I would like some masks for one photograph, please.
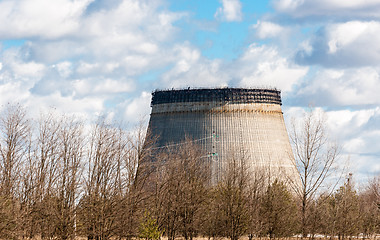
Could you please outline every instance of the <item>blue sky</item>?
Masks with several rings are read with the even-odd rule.
[[[351,159],[350,169],[358,179],[364,179],[380,173],[380,39],[380,0],[320,0],[259,0],[74,0],[0,0],[0,105],[4,106],[8,102],[20,102],[36,114],[53,108],[62,113],[75,113],[92,120],[101,115],[134,123],[150,113],[150,93],[155,89],[190,87],[276,87],[282,91],[284,116],[287,122],[293,117],[299,117],[308,106],[312,105],[326,112],[331,135],[342,143],[342,157]]]

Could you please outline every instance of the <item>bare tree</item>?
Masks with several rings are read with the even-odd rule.
[[[200,216],[199,232],[204,236],[207,236],[209,240],[212,238],[214,239],[225,236],[224,226],[224,222],[220,220],[221,212],[219,204],[218,193],[216,187],[211,187],[210,187],[205,197],[206,197],[205,201],[202,205],[200,210],[202,213]]]
[[[228,160],[225,171],[222,177],[222,179],[216,187],[216,198],[218,206],[219,206],[218,213],[222,222],[221,225],[224,231],[224,235],[232,240],[237,240],[242,234],[246,233],[247,228],[248,214],[246,210],[248,208],[249,198],[249,186],[250,180],[248,168],[246,161],[246,158],[233,154]]]
[[[57,177],[58,177],[56,189],[56,217],[55,235],[61,240],[69,239],[74,239],[75,237],[76,204],[79,196],[79,191],[80,178],[82,170],[82,160],[84,148],[84,139],[82,131],[83,127],[83,123],[74,119],[64,118],[61,122],[58,134],[58,145],[59,143],[58,158],[59,164]]]
[[[183,145],[177,150],[177,160],[178,164],[176,168],[177,174],[177,181],[176,185],[179,187],[175,193],[177,203],[180,222],[179,228],[184,238],[192,240],[196,233],[198,216],[201,204],[204,202],[210,177],[210,168],[208,162],[205,160],[204,155],[197,145],[191,143]]]
[[[170,240],[174,240],[179,230],[179,214],[178,207],[179,209],[178,195],[177,193],[182,186],[179,184],[179,174],[176,168],[180,166],[178,158],[176,158],[175,154],[167,151],[165,151],[160,154],[159,161],[162,161],[162,166],[156,171],[157,180],[154,194],[159,194],[153,197],[155,201],[155,214],[159,223],[159,226],[164,229],[164,233]]]
[[[362,218],[361,232],[363,233],[363,237],[367,237],[369,238],[374,236],[374,234],[379,233],[380,229],[380,177],[378,176],[371,179],[368,186],[364,191],[359,194],[360,210],[361,220]]]
[[[36,233],[35,225],[34,224],[34,220],[32,216],[34,209],[35,200],[35,196],[34,192],[35,190],[36,176],[36,168],[34,160],[35,160],[33,150],[34,140],[30,137],[27,156],[23,165],[21,181],[20,187],[19,200],[21,208],[21,217],[19,222],[20,224],[20,235],[24,238],[32,238]]]
[[[297,217],[296,205],[293,197],[284,184],[276,179],[274,182],[269,185],[263,199],[260,213],[263,229],[264,236],[269,235],[269,239],[275,238],[288,237],[296,233],[297,229],[296,227]]]
[[[310,200],[307,214],[308,218],[307,219],[308,233],[310,237],[310,239],[315,239],[316,234],[323,234],[327,237],[330,232],[329,228],[330,222],[327,220],[330,219],[330,208],[329,204],[330,198],[330,193],[320,193],[319,196],[314,199]]]
[[[329,233],[334,236],[337,235],[340,240],[348,237],[350,238],[359,234],[359,229],[361,224],[361,220],[359,212],[360,209],[359,204],[359,198],[357,194],[352,185],[348,181],[338,189],[332,197],[330,203],[331,218],[329,223],[332,227],[332,232]]]
[[[147,133],[143,124],[141,124],[128,134],[124,133],[118,138],[122,139],[125,138],[125,140],[120,141],[119,150],[119,157],[120,161],[117,165],[122,167],[118,176],[120,176],[120,186],[119,190],[120,194],[120,200],[118,205],[119,213],[117,216],[117,235],[121,238],[126,238],[130,239],[138,235],[139,219],[143,217],[146,201],[149,196],[147,192],[146,185],[154,169],[152,166],[152,161],[151,150],[154,144],[155,140]]]
[[[257,168],[256,171],[252,172],[249,187],[249,203],[248,207],[249,215],[248,227],[248,231],[251,237],[255,235],[256,236],[261,236],[265,234],[264,231],[265,229],[263,225],[261,210],[263,202],[265,200],[265,196],[267,188],[270,184],[270,169],[262,168]]]
[[[80,201],[80,205],[78,211],[78,219],[81,233],[85,235],[90,239],[109,239],[114,234],[116,217],[115,212],[117,204],[117,167],[118,133],[117,129],[107,124],[104,120],[100,120],[93,128],[89,141],[89,148],[87,157],[84,193]]]
[[[177,233],[181,234],[186,239],[193,239],[197,231],[200,218],[199,216],[202,204],[206,199],[207,191],[207,187],[209,183],[210,170],[208,162],[201,150],[200,147],[194,144],[187,138],[184,143],[178,145],[177,147],[168,149],[161,153],[159,158],[162,164],[161,168],[157,169],[156,175],[159,180],[156,185],[155,192],[159,195],[153,196],[155,202],[157,218],[161,226],[165,229],[165,233],[169,239],[174,239]]]
[[[22,219],[20,215],[20,207],[17,201],[17,200],[7,197],[2,195],[1,197],[0,195],[0,239],[17,239],[19,236],[19,228],[20,224],[19,224]]]
[[[42,115],[37,123],[36,139],[30,139],[30,145],[28,149],[28,153],[23,165],[21,183],[20,195],[19,200],[23,216],[20,227],[23,236],[31,238],[37,236],[43,239],[49,239],[55,237],[62,239],[74,238],[74,233],[76,200],[79,194],[78,190],[83,146],[83,136],[82,132],[83,124],[71,118],[56,116],[52,112]]]
[[[0,217],[0,237],[11,238],[15,238],[18,236],[20,220],[20,205],[18,200],[20,196],[20,186],[23,163],[26,158],[29,144],[30,128],[30,120],[27,118],[25,110],[19,105],[13,105],[9,104],[2,113],[0,117]]]
[[[300,183],[294,183],[295,188],[294,189],[301,201],[301,230],[304,237],[307,236],[308,231],[307,226],[308,210],[311,200],[315,195],[318,190],[332,171],[339,154],[339,147],[336,143],[332,143],[329,139],[327,134],[325,118],[316,111],[311,108],[305,115],[301,123],[298,126],[294,120],[293,122],[290,137],[292,142],[296,161],[296,166],[300,175]]]
[[[33,187],[33,196],[31,206],[31,216],[29,224],[29,235],[39,234],[42,239],[53,237],[56,221],[55,217],[56,213],[55,203],[59,164],[59,138],[58,133],[61,124],[51,111],[50,113],[41,115],[37,127],[38,127],[37,132],[38,135],[32,148],[30,167],[33,172],[29,173],[32,177],[34,175],[32,183]]]
[[[26,111],[19,105],[10,105],[10,103],[1,115],[0,120],[0,169],[1,173],[0,182],[0,193],[5,196],[12,197],[16,197],[13,195],[17,192],[17,188],[20,178],[22,160],[26,156],[28,135],[30,134],[30,121],[26,115]]]

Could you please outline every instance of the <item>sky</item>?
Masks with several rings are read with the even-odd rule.
[[[284,117],[287,123],[294,117],[299,118],[309,106],[325,111],[331,136],[342,144],[341,157],[350,159],[349,169],[360,182],[380,173],[380,0],[158,0],[0,0],[0,106],[17,102],[35,114],[51,109],[66,114],[76,114],[87,119],[94,119],[100,116],[132,123],[149,118],[151,92],[157,89],[192,87],[272,87],[282,91]]]

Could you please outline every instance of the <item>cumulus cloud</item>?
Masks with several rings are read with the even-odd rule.
[[[36,81],[41,78],[44,74],[46,70],[46,66],[43,64],[32,60],[26,62],[21,51],[12,49],[4,52],[2,58],[0,58],[2,62],[2,70],[3,81],[10,81],[14,79],[31,82],[32,81]]]
[[[93,95],[102,96],[113,95],[119,93],[132,92],[135,88],[134,84],[131,80],[125,79],[78,79],[73,82],[72,86],[73,92],[73,96],[78,97]],[[93,86],[93,83],[99,81],[99,84]]]
[[[59,0],[55,1],[37,0],[28,0],[14,1],[6,0],[0,2],[0,39],[24,38],[28,39],[22,46],[3,49],[0,53],[1,68],[0,73],[0,102],[15,101],[32,106],[46,107],[51,106],[71,112],[82,111],[89,115],[103,111],[107,105],[116,106],[124,94],[142,90],[137,89],[136,79],[141,74],[152,69],[163,67],[176,61],[176,51],[171,47],[178,29],[172,24],[185,15],[181,13],[170,12],[162,8],[159,1],[149,0],[145,1],[133,0],[94,1],[90,0]],[[69,108],[70,103],[76,106]]]
[[[174,47],[178,61],[176,63],[170,70],[163,74],[162,79],[164,86],[168,88],[193,87],[212,87],[210,86],[218,87],[227,85],[228,77],[224,74],[222,69],[220,60],[210,60],[202,57],[199,50],[188,44],[186,45],[181,45]]]
[[[6,64],[0,73],[0,106],[3,106],[10,102],[15,103],[19,103],[28,108],[29,112],[33,114],[38,114],[39,112],[54,108],[61,113],[70,114],[76,114],[85,117],[86,119],[90,119],[97,113],[104,111],[103,98],[100,96],[86,96],[79,99],[69,95],[65,96],[56,89],[60,86],[51,86],[50,91],[43,95],[34,93],[31,89],[33,86],[35,81],[31,79],[26,80],[25,77],[18,76],[10,70]]]
[[[239,0],[221,0],[222,4],[222,7],[218,8],[214,16],[218,19],[225,21],[231,22],[232,21],[240,21],[242,20],[241,3]]]
[[[342,145],[342,150],[344,154],[350,157],[352,162],[355,162],[354,166],[356,167],[355,171],[364,174],[378,174],[380,171],[380,163],[374,159],[380,157],[380,152],[375,143],[380,142],[380,108],[378,107],[359,110],[346,110],[328,111],[328,122],[331,130],[331,134],[339,139]]]
[[[352,139],[351,144],[345,146],[346,150],[355,151],[359,150],[355,146],[359,146],[362,141],[358,139],[360,134],[366,134],[368,137],[368,133],[374,133],[371,131],[367,131],[370,129],[367,127],[380,120],[380,107],[375,107],[373,108],[364,109],[358,110],[349,110],[345,109],[343,110],[332,110],[327,112],[328,118],[328,123],[333,135],[339,134],[343,139],[348,137]],[[377,129],[373,129],[375,133]],[[359,151],[366,151],[363,149]],[[380,127],[377,128],[380,130]]]
[[[135,121],[138,120],[142,120],[146,118],[149,115],[150,111],[150,106],[151,94],[150,92],[142,91],[140,95],[122,104],[121,104],[125,110],[124,113],[124,119]],[[135,118],[137,117],[138,119]]]
[[[176,47],[178,58],[177,63],[168,71],[164,74],[162,79],[165,87],[169,88],[173,87],[177,88],[182,87],[221,87],[225,86],[240,87],[273,87],[281,89],[285,94],[290,91],[295,84],[307,73],[307,67],[300,66],[293,64],[287,60],[287,58],[282,56],[275,47],[259,46],[255,44],[251,44],[240,57],[233,61],[227,63],[218,59],[210,60],[202,57],[199,51],[189,46]]]
[[[297,104],[301,104],[305,105],[310,104],[317,104],[318,106],[335,107],[351,106],[364,107],[380,105],[380,97],[377,90],[380,83],[379,71],[374,68],[364,67],[364,68],[340,70],[325,69],[321,69],[314,74],[308,81],[299,86],[298,90],[294,93],[292,97],[297,100]]]
[[[272,0],[273,5],[277,11],[287,14],[295,18],[320,17],[326,17],[326,16],[334,18],[341,17],[358,17],[367,19],[370,18],[380,18],[380,0],[370,0],[366,1],[358,0],[322,0],[318,1],[310,0]]]
[[[149,88],[198,87],[244,86],[248,87],[263,86],[277,87],[287,93],[306,72],[307,68],[292,64],[273,47],[250,45],[241,56],[229,63],[218,59],[209,59],[204,57],[198,48],[187,42],[182,43],[173,41],[178,29],[174,26],[174,22],[185,15],[181,13],[173,13],[161,8],[158,1],[114,0],[100,11],[95,7],[104,2],[78,1],[77,5],[68,0],[59,0],[60,7],[74,8],[67,12],[65,20],[75,22],[75,26],[58,34],[49,32],[49,26],[43,26],[47,32],[43,34],[33,31],[36,35],[19,48],[6,49],[2,53],[0,60],[3,64],[3,69],[0,73],[1,79],[12,79],[12,84],[4,85],[4,89],[18,88],[23,99],[47,100],[49,104],[61,104],[63,99],[78,105],[82,100],[85,107],[89,98],[97,100],[93,112],[100,112],[106,105],[123,106],[128,109],[128,117],[137,112],[137,105],[146,101],[146,97],[136,97],[136,92],[143,92],[142,85],[135,82],[140,75],[155,69],[165,68],[154,83],[149,84]],[[237,1],[223,1],[219,17],[226,21],[241,21],[241,3]],[[261,22],[258,26],[263,37],[270,37],[282,31],[282,27],[269,22]],[[30,36],[27,29],[18,29],[18,36],[26,37]],[[18,4],[13,3],[9,6],[24,8],[27,3],[21,0]],[[36,16],[37,10],[29,9],[25,17]],[[8,12],[10,18],[15,17],[19,12]],[[35,5],[43,4],[43,0],[35,0]],[[126,96],[125,104],[121,99]],[[26,80],[29,84],[20,84]],[[44,20],[43,13],[40,20]],[[6,33],[11,37],[11,33]]]
[[[9,38],[24,38],[31,37],[46,38],[48,39],[61,37],[73,33],[79,29],[79,19],[86,8],[92,0],[79,0],[75,1],[67,0],[57,0],[53,1],[47,0],[21,0],[19,1],[5,0],[0,2],[0,35]]]
[[[259,46],[252,44],[249,47],[238,61],[234,65],[231,71],[236,72],[235,79],[241,79],[238,84],[241,86],[252,87],[256,86],[267,87],[275,87],[281,89],[285,94],[291,90],[294,85],[302,79],[306,74],[309,68],[299,66],[289,62],[287,58],[281,55],[275,47]]]
[[[98,11],[93,12],[81,16],[78,28],[70,35],[63,38],[51,39],[47,40],[41,39],[37,39],[26,46],[30,53],[30,57],[38,61],[52,63],[70,58],[73,59],[80,57],[82,60],[104,62],[115,61],[115,59],[122,61],[126,66],[127,74],[130,70],[134,74],[146,66],[151,67],[157,67],[165,60],[164,55],[171,51],[169,47],[176,30],[172,23],[180,18],[183,14],[167,12],[164,10],[158,10],[158,6],[147,2],[131,0],[125,0],[116,7],[108,10]]]
[[[332,24],[328,25],[314,35],[307,47],[299,50],[296,55],[295,59],[300,64],[319,64],[325,67],[346,67],[369,66],[378,65],[380,58],[380,47],[378,43],[380,40],[380,36],[378,33],[380,30],[380,22],[372,21],[367,22],[357,21],[351,21],[349,22]]]
[[[277,37],[281,37],[281,35],[285,34],[290,31],[289,30],[282,26],[275,23],[270,22],[266,21],[258,21],[257,24],[253,25],[253,27],[256,31],[256,36],[260,39],[264,39]]]

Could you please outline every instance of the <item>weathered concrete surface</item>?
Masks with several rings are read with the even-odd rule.
[[[285,181],[289,178],[296,182],[298,177],[291,148],[282,113],[280,104],[260,103],[235,103],[212,101],[205,102],[184,102],[152,104],[152,111],[149,126],[151,133],[156,136],[159,136],[157,144],[158,147],[172,146],[184,141],[186,137],[190,138],[201,146],[205,152],[205,161],[211,161],[212,167],[212,176],[215,183],[222,176],[225,165],[229,157],[233,154],[238,157],[242,157],[246,158],[251,171],[260,171],[267,170],[272,175],[271,178],[279,178]]]

